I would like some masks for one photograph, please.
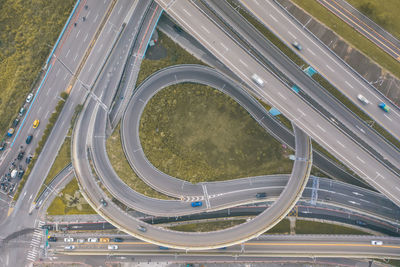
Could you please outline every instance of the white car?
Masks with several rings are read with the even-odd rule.
[[[73,245],[69,245],[71,246],[65,246],[66,251],[67,250],[71,250],[75,249],[75,246]]]
[[[27,96],[26,101],[28,103],[30,103],[33,97],[33,93],[31,93]]]
[[[98,238],[88,238],[88,242],[94,242],[92,243],[98,242]]]
[[[383,242],[379,240],[372,240],[371,243],[372,245],[376,245],[380,246],[383,245]]]
[[[118,249],[118,245],[108,245],[108,250],[117,250]]]
[[[73,242],[74,242],[74,238],[70,237],[66,238],[64,238],[64,242],[68,243]]]
[[[83,239],[77,239],[77,242],[80,243],[84,243],[86,241]]]
[[[365,104],[369,104],[370,103],[363,95],[359,94],[358,93],[357,97],[361,102]]]

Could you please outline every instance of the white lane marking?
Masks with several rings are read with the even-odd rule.
[[[88,33],[86,33],[86,35],[83,41],[83,42],[87,42],[86,41],[88,37]]]
[[[391,121],[393,120],[386,114],[384,114],[385,117]]]
[[[64,79],[65,81],[68,75],[68,73],[66,73]]]
[[[78,54],[76,54],[73,60],[74,60],[74,63],[76,61]]]
[[[119,15],[123,7],[122,5],[120,8],[121,9],[119,9],[117,14]]]
[[[99,53],[103,47],[103,45],[102,43],[97,51],[97,53]]]
[[[354,88],[348,81],[345,81],[345,82],[349,87]]]
[[[305,113],[301,110],[298,108],[297,107],[297,111],[303,115],[301,116],[305,116]]]
[[[92,69],[93,65],[94,64],[91,64],[88,70],[89,71]]]
[[[344,149],[345,147],[345,145],[344,145],[339,141],[336,142],[343,147]]]
[[[357,159],[364,164],[365,164],[365,161],[363,160],[358,156],[356,156]]]
[[[38,112],[39,114],[42,108],[42,106],[40,106],[38,110]]]
[[[202,25],[201,28],[209,34],[210,34],[210,32],[206,27]]]
[[[76,35],[76,37],[77,39],[80,33],[80,30],[79,30]]]
[[[245,67],[249,67],[248,66],[245,62],[240,59],[239,58],[239,62],[245,66]]]
[[[65,57],[67,58],[70,52],[70,49],[69,49]]]
[[[87,20],[88,19],[91,12],[91,11],[90,9],[86,16]]]
[[[314,56],[316,56],[316,54],[309,48],[306,49]]]
[[[280,92],[278,92],[278,95],[285,100],[288,99]]]
[[[356,125],[355,124],[356,128],[357,128],[363,133],[365,134],[365,132],[360,126]]]
[[[327,68],[333,72],[335,72],[334,69],[333,69],[328,65],[326,65]]]
[[[396,186],[395,189],[399,191],[400,191],[400,188]]]
[[[44,117],[45,119],[48,118],[49,112],[51,111],[47,111],[47,112]]]
[[[298,39],[297,38],[294,34],[289,31],[288,32],[289,36],[290,34],[294,39]]]
[[[182,8],[182,9],[188,16],[192,16],[186,9]]]
[[[97,20],[99,15],[98,12],[94,20],[94,24]]]
[[[347,201],[350,203],[355,205],[359,205],[361,204],[354,201]]]
[[[271,14],[268,15],[276,22],[278,22],[278,20]]]
[[[61,69],[59,68],[56,73],[56,78],[58,76]]]
[[[253,0],[254,3],[258,5],[261,5],[255,0]]]
[[[228,47],[227,47],[222,43],[220,43],[220,44],[224,49],[228,51],[229,50]]]
[[[323,132],[327,132],[326,131],[323,127],[318,124],[317,123],[317,127],[323,131]]]

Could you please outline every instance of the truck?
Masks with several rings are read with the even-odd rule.
[[[263,86],[264,85],[264,81],[256,74],[253,74],[251,77],[254,82],[260,86]]]

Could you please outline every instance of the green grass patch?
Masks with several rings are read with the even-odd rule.
[[[149,101],[142,115],[140,123],[140,138],[145,154],[155,167],[168,174],[195,183],[206,181],[219,181],[251,176],[270,174],[291,173],[293,162],[288,159],[288,151],[284,151],[281,144],[266,132],[235,100],[215,89],[200,84],[182,83],[164,88]]]
[[[180,64],[199,64],[204,65],[204,63],[193,56],[173,41],[166,35],[160,31],[158,31],[159,39],[155,47],[149,48],[150,49],[160,49],[164,50],[166,56],[158,60],[144,59],[142,62],[138,76],[137,82],[136,84],[138,85],[145,79],[150,75],[157,71],[169,66]]]
[[[348,227],[343,226],[334,224],[315,222],[314,221],[296,220],[295,230],[296,234],[320,234],[353,235],[369,235],[369,233]]]
[[[32,169],[46,142],[63,108],[68,97],[68,93],[62,92],[59,96],[63,99],[59,101],[54,111],[51,115],[45,129],[40,141],[39,140],[38,146],[37,146],[33,157],[29,165],[28,166],[27,170],[22,178],[14,195],[13,200],[15,202],[18,198],[26,181],[29,176]]]
[[[122,181],[136,191],[147,196],[162,199],[170,199],[169,197],[156,191],[149,186],[138,177],[131,167],[128,161],[125,156],[122,146],[120,135],[120,125],[118,125],[112,134],[107,140],[106,145],[108,156],[113,167],[116,172]]]
[[[385,69],[389,71],[399,78],[400,76],[400,70],[398,61],[386,53],[365,37],[359,33],[335,15],[333,14],[315,0],[308,1],[300,0],[294,0],[292,1],[308,12],[312,16],[317,19],[344,39],[350,44],[376,62]],[[393,13],[397,18],[392,20],[398,24],[398,1],[392,0],[392,2],[397,2],[396,9],[393,9]]]
[[[75,1],[73,0],[60,0],[48,1],[44,0],[28,1],[3,0],[0,4],[0,89],[1,93],[0,98],[0,131],[4,134],[7,130],[13,119],[17,114],[26,97],[39,79],[41,74],[41,69],[66,21],[71,11]]]
[[[78,184],[75,178],[70,182],[65,187],[53,201],[49,207],[47,211],[47,215],[62,215],[83,214],[97,214],[86,201],[80,192]]]
[[[199,223],[185,224],[169,227],[168,228],[172,230],[184,232],[202,232],[215,231],[224,229],[229,228],[234,226],[246,222],[244,221],[246,220],[243,219],[239,220],[222,220],[210,222]]]
[[[290,223],[288,219],[284,219],[282,220],[272,228],[266,232],[264,233],[267,234],[290,234]]]
[[[372,20],[379,25],[384,28],[393,35],[399,39],[400,39],[400,20],[398,19],[398,15],[400,11],[399,4],[399,0],[385,0],[384,3],[380,0],[346,0],[350,4]]]

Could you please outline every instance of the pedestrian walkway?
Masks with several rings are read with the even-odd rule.
[[[27,254],[26,258],[27,260],[32,262],[35,261],[37,256],[40,249],[40,244],[42,240],[43,234],[43,229],[40,228],[46,223],[43,221],[37,221],[37,226],[34,231],[32,239],[30,244],[30,248]]]

